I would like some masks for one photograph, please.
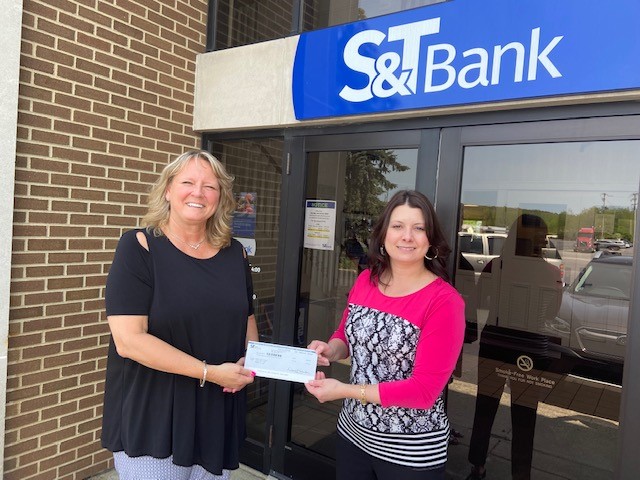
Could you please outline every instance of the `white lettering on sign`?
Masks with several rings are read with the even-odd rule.
[[[496,45],[491,52],[479,47],[462,51],[461,57],[468,60],[458,72],[452,64],[458,56],[455,46],[447,43],[428,44],[424,63],[421,63],[420,46],[422,38],[440,33],[440,18],[426,20],[390,27],[386,34],[377,30],[367,30],[357,33],[347,41],[343,54],[345,65],[352,70],[367,75],[369,83],[360,89],[345,85],[339,93],[340,97],[351,102],[362,102],[375,98],[387,98],[393,95],[412,95],[418,92],[418,76],[422,65],[425,71],[424,93],[444,91],[456,84],[465,89],[470,89],[478,86],[499,85],[501,81],[502,61],[505,55],[513,54],[515,58],[513,75],[510,81],[522,82],[524,78],[525,62],[528,51],[527,81],[536,81],[541,65],[553,79],[563,76],[549,56],[564,36],[555,36],[542,50],[540,43],[540,28],[531,29],[530,43],[526,46],[519,42],[511,42],[505,45]],[[402,42],[402,54],[392,51],[382,53],[375,59],[360,52],[361,47],[367,44],[380,46],[385,42]],[[433,73],[437,73],[441,83],[436,83]]]

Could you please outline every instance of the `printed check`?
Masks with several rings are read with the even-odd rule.
[[[317,363],[317,353],[313,350],[276,344],[249,341],[246,354],[244,367],[255,372],[256,376],[296,382],[305,383],[315,378]]]

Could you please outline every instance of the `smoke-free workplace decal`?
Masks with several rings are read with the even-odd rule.
[[[637,66],[640,48],[637,20],[640,16],[640,3],[636,0],[617,0],[615,4],[580,0],[453,0],[448,2],[302,34],[296,52],[293,74],[293,100],[296,119],[303,119],[477,103],[550,96],[640,88],[640,70]]]

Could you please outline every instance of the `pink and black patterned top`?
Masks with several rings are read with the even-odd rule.
[[[348,346],[351,358],[350,383],[378,384],[382,405],[368,404],[364,406],[356,399],[345,399],[338,421],[338,433],[369,454],[390,462],[415,468],[435,468],[446,462],[449,428],[442,395],[454,369],[462,347],[465,325],[463,299],[453,287],[439,278],[416,292],[402,297],[385,296],[370,280],[370,273],[368,269],[359,276],[351,290],[341,323],[332,337],[340,339]]]

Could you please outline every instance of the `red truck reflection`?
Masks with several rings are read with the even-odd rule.
[[[576,242],[574,247],[574,251],[579,252],[587,252],[592,253],[596,251],[595,244],[595,229],[592,227],[584,227],[579,229],[576,239]]]

